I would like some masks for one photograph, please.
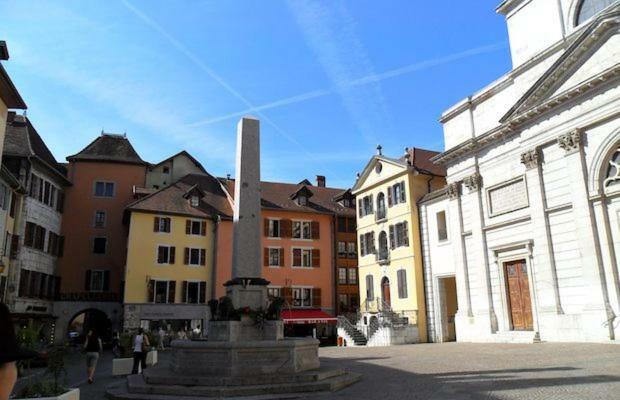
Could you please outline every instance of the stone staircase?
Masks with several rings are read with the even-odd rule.
[[[344,329],[346,333],[350,336],[356,346],[365,346],[367,343],[367,339],[362,332],[353,325],[347,318],[343,316],[338,316],[338,327]]]
[[[540,337],[538,331],[499,331],[492,335],[492,342],[497,343],[540,343]]]

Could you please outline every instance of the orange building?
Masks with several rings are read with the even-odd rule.
[[[102,134],[77,154],[68,157],[68,177],[73,185],[65,191],[65,212],[62,225],[62,233],[65,237],[64,257],[60,259],[59,269],[62,280],[61,289],[61,298],[55,309],[60,319],[59,324],[67,325],[67,329],[80,331],[80,325],[85,329],[89,325],[99,330],[101,335],[105,335],[113,329],[120,329],[124,271],[126,258],[127,225],[122,222],[125,208],[133,199],[133,186],[144,187],[147,163],[140,158],[125,135]]]
[[[359,279],[358,268],[355,200],[355,196],[348,190],[337,196],[334,200],[344,206],[342,211],[338,212],[335,227],[335,253],[336,263],[335,274],[336,296],[336,311],[337,315],[346,314],[356,314],[359,309]]]
[[[305,180],[297,184],[261,182],[263,233],[263,277],[270,281],[269,294],[275,297],[283,297],[287,303],[283,316],[286,334],[292,336],[314,335],[323,340],[333,340],[336,320],[335,275],[335,252],[336,242],[335,227],[338,215],[355,215],[355,202],[346,202],[343,197],[344,189],[326,188],[324,177],[319,177],[316,186]],[[231,278],[232,248],[232,222],[224,220],[217,239],[216,276],[216,296],[225,295],[224,283]],[[234,190],[234,180],[222,179],[232,200]]]

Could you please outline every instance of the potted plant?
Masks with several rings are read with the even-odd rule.
[[[54,347],[47,352],[47,366],[45,374],[41,377],[36,379],[31,379],[26,387],[17,393],[17,399],[21,399],[58,400],[79,400],[79,394],[80,392],[78,388],[71,389],[66,387],[67,381],[64,359],[66,352],[66,347],[64,345]]]

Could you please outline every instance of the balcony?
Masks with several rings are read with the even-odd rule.
[[[379,252],[375,254],[375,258],[376,262],[380,265],[388,265],[390,262],[390,255],[388,250],[380,250]]]

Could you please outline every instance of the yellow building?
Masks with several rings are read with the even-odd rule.
[[[360,308],[362,313],[361,328],[365,330],[369,344],[381,345],[427,341],[423,266],[418,225],[417,200],[427,193],[445,185],[445,171],[429,160],[438,153],[417,148],[407,149],[404,156],[398,159],[383,156],[379,145],[377,154],[369,161],[352,190],[357,199],[357,223],[360,295]],[[372,337],[379,329],[384,329],[376,339]]]
[[[3,245],[3,249],[0,253],[0,302],[7,302],[6,294],[8,285],[15,287],[15,282],[17,282],[19,272],[16,268],[11,269],[11,265],[14,261],[17,254],[19,242],[19,233],[17,229],[19,223],[18,219],[22,212],[23,198],[25,191],[17,178],[3,165],[0,171],[0,241]],[[12,291],[12,298],[16,294],[14,289]]]
[[[210,175],[187,175],[168,186],[129,205],[127,211],[130,225],[128,239],[124,297],[124,329],[134,329],[140,326],[153,331],[163,325],[165,330],[192,329],[200,328],[203,332],[209,317],[206,304],[214,292],[217,229],[221,220],[233,218],[231,205],[218,180]]]

